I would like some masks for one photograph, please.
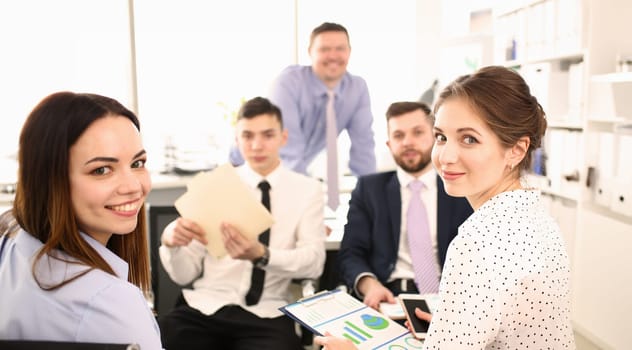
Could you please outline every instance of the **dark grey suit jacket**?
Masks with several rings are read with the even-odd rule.
[[[395,267],[398,253],[401,223],[401,198],[400,185],[395,171],[391,171],[360,177],[352,194],[341,246],[337,256],[337,261],[342,279],[348,288],[353,288],[356,279],[359,274],[369,272],[375,274],[381,283],[385,284]],[[438,264],[443,267],[447,249],[451,241],[458,234],[458,228],[473,212],[471,207],[465,198],[457,198],[448,196],[445,192],[442,180],[438,176],[437,181],[437,218]]]

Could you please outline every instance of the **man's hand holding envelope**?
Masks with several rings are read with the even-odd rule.
[[[253,194],[252,190],[241,180],[232,165],[226,163],[210,172],[200,173],[193,178],[187,186],[187,192],[175,201],[175,206],[181,216],[177,223],[172,235],[163,238],[163,243],[169,246],[186,244],[194,239],[207,246],[209,253],[218,258],[222,257],[228,252],[231,257],[238,259],[251,259],[261,255],[262,248],[257,239],[258,235],[272,226],[274,220],[268,211]]]

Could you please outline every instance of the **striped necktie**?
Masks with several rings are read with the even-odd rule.
[[[421,198],[421,191],[425,186],[421,181],[415,180],[408,185],[411,192],[410,202],[407,213],[407,233],[410,252],[417,286],[420,293],[437,293],[439,284],[439,271],[432,245],[426,209]]]
[[[328,99],[326,109],[326,140],[327,162],[327,204],[331,209],[335,211],[339,205],[338,170],[337,143],[337,137],[338,133],[336,120],[336,116],[334,107],[335,95],[332,90],[328,90],[327,93]]]

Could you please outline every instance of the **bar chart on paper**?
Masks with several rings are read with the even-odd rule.
[[[407,329],[380,313],[347,294],[338,290],[317,295],[309,299],[288,305],[280,310],[298,320],[317,333],[322,334],[327,332],[335,336],[342,337],[350,340],[360,349],[387,349],[391,350],[422,349],[423,342],[414,338]]]

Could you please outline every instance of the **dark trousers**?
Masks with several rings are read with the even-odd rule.
[[[295,331],[295,322],[286,316],[274,318],[260,318],[238,306],[232,305],[224,306],[214,314],[207,316],[192,308],[185,303],[179,305],[166,315],[158,318],[163,346],[166,350],[173,350],[184,349],[189,350],[202,349],[206,350],[213,349],[239,350],[260,349],[298,350],[302,348],[298,337]]]
[[[385,287],[389,289],[393,294],[394,296],[398,296],[398,295],[403,293],[410,294],[418,294],[417,288],[413,279],[397,279],[385,284]]]

